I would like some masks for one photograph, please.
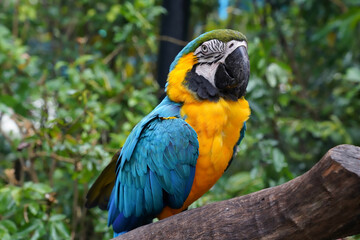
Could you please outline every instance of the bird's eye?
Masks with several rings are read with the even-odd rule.
[[[206,45],[202,45],[201,48],[202,52],[205,53],[208,51],[208,47]]]

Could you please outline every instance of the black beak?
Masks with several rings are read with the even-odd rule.
[[[226,97],[232,100],[236,100],[240,98],[245,95],[247,85],[249,80],[250,72],[250,65],[247,50],[244,46],[240,46],[230,53],[225,60],[225,64],[220,64],[217,69],[215,76],[215,85],[226,99]]]

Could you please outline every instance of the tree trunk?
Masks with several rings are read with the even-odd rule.
[[[360,147],[349,145],[340,145],[330,150],[314,167],[304,174],[284,184],[247,195],[207,205],[196,209],[190,210],[157,222],[136,229],[116,238],[116,240],[127,239],[264,239],[289,239],[293,240],[316,239],[335,239],[360,233]]]
[[[157,75],[157,79],[159,84],[161,88],[165,88],[165,86],[169,70],[170,65],[177,55],[187,43],[187,34],[188,24],[190,17],[190,0],[184,0],[168,1],[164,0],[163,5],[164,9],[166,9],[166,13],[162,16],[160,36],[160,42],[158,58]]]

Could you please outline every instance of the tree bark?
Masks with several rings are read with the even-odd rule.
[[[360,233],[360,147],[349,145],[341,145],[331,149],[327,153],[314,167],[304,174],[284,184],[247,195],[211,204],[195,209],[184,212],[155,223],[140,227],[116,238],[116,240],[129,239],[266,239],[285,239],[298,240],[314,239],[318,240],[325,239],[335,239]]]

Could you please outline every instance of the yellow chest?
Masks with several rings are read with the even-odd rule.
[[[188,124],[194,128],[198,135],[199,147],[199,157],[197,161],[195,177],[193,185],[189,196],[185,204],[190,204],[211,188],[222,175],[232,157],[234,148],[240,136],[240,131],[245,121],[249,118],[250,112],[248,102],[244,99],[240,99],[236,102],[221,99],[217,102],[213,102],[207,101],[184,104],[181,110],[181,115],[185,116]]]
[[[240,131],[243,126],[244,121],[248,120],[250,113],[250,109],[248,103],[245,99],[240,99],[236,102],[229,102],[222,99],[217,103],[208,101],[185,103],[181,109],[181,115],[186,117],[185,121],[197,132],[199,144],[199,155],[197,162],[194,181],[189,195],[181,209],[172,209],[166,206],[158,217],[161,219],[178,213],[182,211],[199,198],[211,188],[222,175],[232,157],[234,148],[240,136]]]

